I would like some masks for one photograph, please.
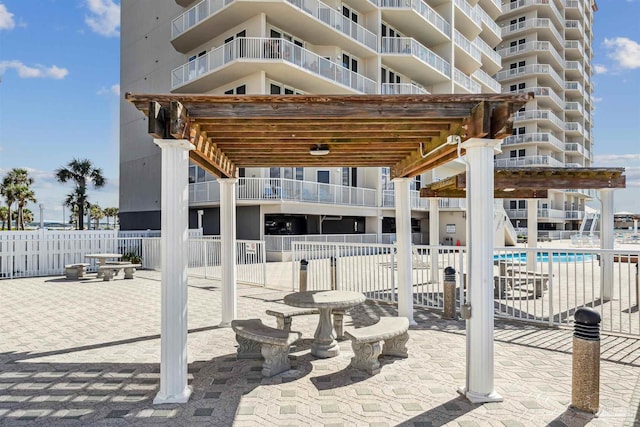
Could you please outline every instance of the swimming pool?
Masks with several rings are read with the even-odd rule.
[[[594,259],[594,254],[588,254],[564,252],[552,252],[552,262],[579,262],[590,261]],[[516,262],[524,262],[527,258],[527,253],[508,253],[504,254],[494,255],[494,260],[508,260]],[[549,259],[549,252],[538,252],[536,255],[536,260],[540,262],[547,262]]]

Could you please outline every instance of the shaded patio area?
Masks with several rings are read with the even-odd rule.
[[[189,304],[188,328],[189,382],[194,392],[186,404],[151,405],[159,387],[160,331],[160,273],[140,270],[135,279],[106,282],[92,278],[69,282],[54,276],[0,281],[3,321],[0,325],[0,425],[144,425],[157,424],[191,426],[262,425],[451,425],[574,426],[593,425],[624,426],[640,421],[640,342],[626,337],[602,336],[601,397],[602,413],[598,419],[581,418],[567,410],[571,392],[571,330],[541,328],[521,323],[495,322],[495,389],[506,397],[504,402],[474,405],[455,391],[465,380],[465,333],[463,321],[442,321],[438,312],[415,308],[416,326],[410,330],[409,359],[384,359],[381,373],[373,377],[347,367],[352,354],[350,342],[341,342],[341,356],[329,359],[314,359],[308,351],[317,321],[317,316],[295,317],[293,327],[303,332],[303,341],[292,350],[292,371],[267,379],[260,375],[260,361],[235,360],[236,341],[231,328],[220,328],[220,282],[190,277],[188,282]],[[282,297],[290,291],[290,283],[277,286],[277,271],[265,288],[238,285],[238,316],[244,318],[260,316],[266,324],[275,325],[275,320],[264,315],[265,309],[282,303]],[[350,311],[345,318],[345,327],[372,325],[380,316],[396,316],[396,307],[384,304],[368,303]]]

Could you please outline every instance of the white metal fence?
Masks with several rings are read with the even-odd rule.
[[[638,259],[640,251],[573,248],[564,249],[496,248],[494,255],[494,300],[496,316],[555,325],[570,325],[573,321],[573,314],[578,307],[589,306],[599,311],[602,317],[602,331],[640,336],[639,289]],[[397,289],[396,254],[394,245],[367,244],[293,242],[293,288],[299,287],[299,264],[302,259],[307,260],[307,289],[330,289],[333,285],[337,289],[353,290],[366,294],[368,298],[397,303]],[[413,298],[415,304],[433,308],[443,308],[443,269],[450,265],[457,271],[458,305],[465,301],[465,258],[466,249],[462,247],[449,247],[413,246]],[[600,259],[613,259],[613,274],[610,283],[603,283]],[[611,289],[611,298],[603,299],[605,285]]]

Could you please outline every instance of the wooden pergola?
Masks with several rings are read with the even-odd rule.
[[[392,177],[412,177],[443,164],[457,157],[457,146],[446,143],[450,135],[460,136],[463,142],[471,138],[501,139],[512,134],[511,115],[532,98],[533,94],[491,95],[341,95],[309,96],[251,95],[233,96],[128,94],[124,96],[149,118],[149,134],[159,139],[186,139],[195,147],[190,153],[190,159],[212,174],[224,178],[234,177],[238,167],[333,167],[390,167]],[[310,155],[313,149],[329,150],[327,155]]]
[[[398,313],[413,322],[410,183],[413,177],[466,154],[476,199],[470,199],[468,220],[470,224],[469,300],[475,314],[467,321],[468,361],[465,394],[473,403],[502,400],[493,388],[493,250],[491,233],[493,222],[492,204],[493,174],[493,154],[501,139],[512,134],[512,114],[532,98],[534,94],[469,95],[235,96],[128,94],[124,97],[148,117],[148,131],[162,151],[162,314],[160,388],[154,403],[186,402],[191,392],[187,384],[187,288],[188,184],[188,159],[220,178],[221,266],[222,326],[228,326],[236,315],[235,183],[239,167],[346,167],[389,167],[395,183],[396,201]]]

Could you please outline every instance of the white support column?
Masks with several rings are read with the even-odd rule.
[[[222,293],[221,304],[221,322],[219,326],[224,327],[230,327],[231,321],[235,319],[237,315],[237,295],[236,272],[236,206],[235,185],[239,179],[235,178],[228,178],[226,179],[218,179],[220,186],[220,224],[221,246],[221,270],[222,278],[221,289]]]
[[[468,284],[468,302],[471,308],[470,317],[466,320],[467,342],[467,370],[466,387],[460,391],[473,403],[478,403],[502,401],[502,397],[494,391],[494,338],[493,251],[494,168],[493,163],[494,149],[500,145],[500,140],[472,138],[463,143],[468,164],[467,179],[468,184],[467,193],[467,217],[469,234],[467,240],[467,246],[469,261]]]
[[[439,198],[429,198],[429,244],[432,248],[439,246]],[[438,250],[432,249],[430,255],[430,263],[431,279],[433,283],[437,283],[440,278],[438,268],[439,265],[438,260]]]
[[[416,324],[413,315],[413,277],[412,254],[411,227],[411,207],[410,190],[411,178],[396,178],[393,180],[395,189],[396,231],[397,261],[397,269],[398,279],[397,283],[398,291],[398,315],[409,319],[410,324]]]
[[[185,140],[154,139],[154,143],[161,148],[161,281],[161,350],[160,389],[153,402],[154,404],[183,403],[188,401],[191,393],[187,380],[187,335],[188,331],[187,314],[187,273],[188,261],[186,255],[188,251],[188,152],[195,147]]]
[[[600,229],[600,233],[601,249],[609,250],[614,248],[614,189],[600,189],[599,192],[601,204]],[[601,298],[605,300],[610,300],[615,299],[613,283],[613,275],[614,269],[612,253],[602,254],[600,263],[601,271]]]
[[[527,202],[527,230],[528,228],[527,237],[527,246],[530,248],[537,248],[538,234],[538,210],[537,208],[538,204],[537,199],[529,199]],[[527,271],[535,271],[537,254],[528,251],[527,262]]]

